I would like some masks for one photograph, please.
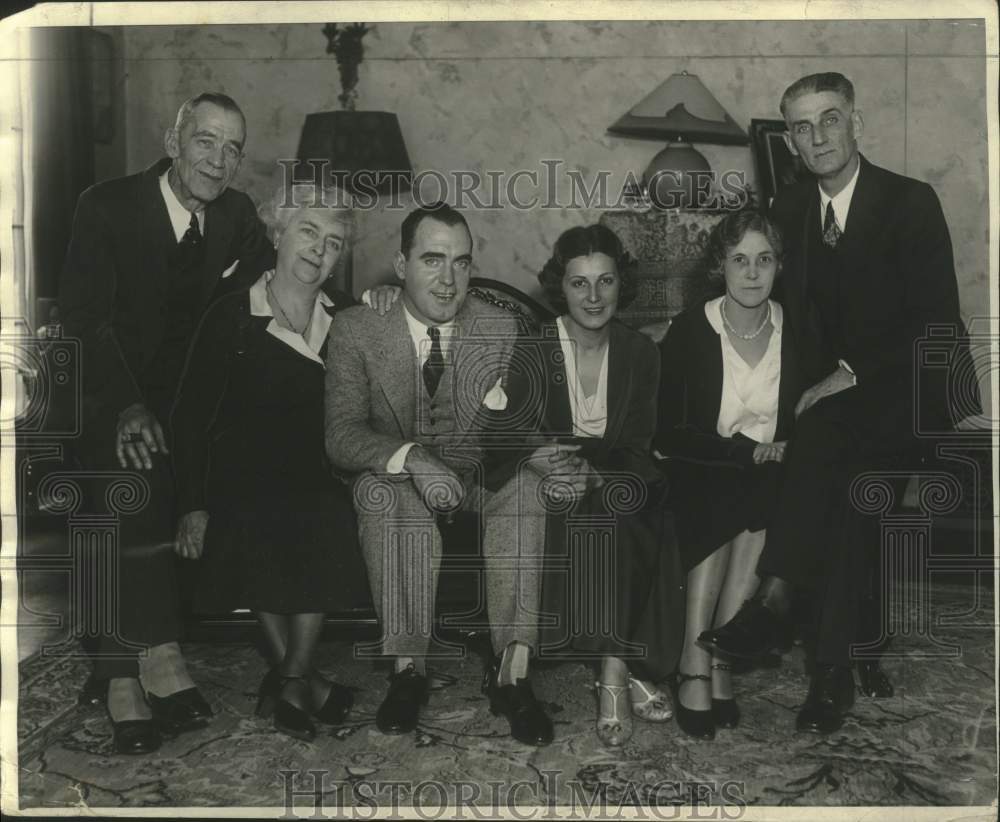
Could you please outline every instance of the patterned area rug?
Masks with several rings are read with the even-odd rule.
[[[794,717],[808,686],[800,647],[783,657],[779,668],[754,670],[739,677],[735,686],[744,717],[738,729],[720,732],[714,742],[693,741],[672,722],[664,725],[637,723],[632,740],[622,750],[604,749],[593,731],[595,706],[590,669],[572,663],[540,665],[534,676],[535,691],[547,704],[556,725],[556,742],[543,749],[530,749],[509,739],[505,719],[492,716],[479,690],[484,662],[476,653],[435,664],[436,685],[415,734],[385,737],[374,728],[374,713],[385,691],[384,672],[354,657],[348,643],[323,644],[319,667],[342,682],[359,688],[356,705],[344,727],[322,729],[313,744],[289,739],[253,714],[256,689],[266,667],[249,646],[187,644],[189,667],[217,713],[209,728],[168,741],[154,756],[113,757],[110,726],[102,712],[74,705],[88,668],[84,660],[36,656],[21,665],[18,716],[21,806],[26,808],[267,807],[279,814],[292,799],[300,816],[311,814],[318,799],[327,815],[353,805],[437,806],[445,802],[490,807],[564,805],[595,816],[625,805],[709,803],[716,805],[988,805],[997,799],[994,608],[981,589],[934,588],[930,637],[898,637],[884,666],[895,685],[895,696],[881,701],[860,697],[841,731],[825,737],[794,733]]]

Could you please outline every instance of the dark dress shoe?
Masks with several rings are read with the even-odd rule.
[[[147,697],[155,719],[164,733],[175,734],[203,728],[207,726],[213,714],[210,706],[196,687],[192,687],[161,698],[147,691]]]
[[[277,667],[271,667],[264,676],[258,689],[258,697],[255,709],[255,715],[262,718],[270,718],[274,712],[275,705],[282,689],[282,677]]]
[[[873,698],[891,698],[894,694],[894,688],[877,659],[858,662],[856,666],[859,682],[858,690],[863,695]]]
[[[162,741],[157,724],[154,720],[142,719],[140,720],[126,720],[118,722],[111,720],[113,731],[113,743],[115,752],[119,754],[132,755],[138,755],[152,752],[160,748]]]
[[[855,692],[854,681],[851,669],[845,666],[817,665],[812,677],[806,701],[796,717],[796,729],[801,732],[828,734],[837,730],[842,726],[844,715],[853,707]]]
[[[542,746],[550,744],[555,736],[551,720],[535,697],[529,679],[523,678],[516,680],[514,684],[499,685],[498,680],[501,661],[497,658],[485,674],[482,691],[489,697],[491,713],[496,716],[501,714],[506,717],[510,725],[511,736],[523,744],[534,746]]]
[[[316,729],[307,711],[280,696],[286,682],[298,680],[305,681],[305,677],[279,675],[278,680],[277,696],[273,705],[273,724],[275,729],[282,733],[304,741],[311,742],[315,739]]]
[[[755,658],[763,655],[780,644],[786,633],[783,629],[784,621],[757,599],[752,599],[745,602],[732,620],[720,627],[702,632],[698,639],[699,644],[709,647],[715,652],[725,655],[742,658]]]
[[[735,699],[717,699],[713,697],[711,711],[714,723],[717,728],[731,729],[737,728],[741,717],[741,713],[738,704]]]
[[[354,689],[331,681],[331,689],[323,705],[313,715],[315,719],[325,724],[338,725],[343,723],[354,702]]]
[[[109,680],[98,676],[92,672],[87,679],[78,695],[77,702],[79,706],[96,706],[105,705],[107,701],[107,697]]]
[[[425,675],[417,673],[411,665],[402,671],[394,673],[389,677],[390,684],[388,693],[376,713],[376,727],[384,734],[402,734],[412,732],[418,724],[420,707],[428,701],[428,681]]]
[[[703,710],[689,709],[682,704],[679,695],[679,687],[683,682],[691,680],[701,680],[711,683],[711,677],[703,674],[687,674],[679,672],[669,678],[675,709],[675,718],[678,725],[685,734],[693,738],[703,740],[711,740],[715,738],[716,732],[716,723],[712,710]]]

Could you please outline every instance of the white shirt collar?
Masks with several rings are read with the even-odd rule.
[[[706,318],[715,332],[721,336],[725,329],[721,311],[722,302],[725,298],[724,296],[708,301],[705,305]],[[783,320],[783,313],[782,306],[773,300],[769,300],[771,312],[770,320],[774,330],[779,336],[782,332]]]
[[[274,275],[274,269],[264,273],[249,289],[250,311],[253,316],[273,317],[266,329],[268,333],[285,343],[304,356],[317,362],[324,363],[319,353],[327,336],[333,319],[325,309],[335,305],[332,299],[322,290],[318,294],[314,305],[313,314],[307,341],[300,335],[278,324],[267,298],[267,284]]]
[[[432,343],[428,331],[428,327],[413,317],[404,304],[402,307],[410,335],[421,366],[425,363],[429,356]],[[437,325],[441,332],[442,353],[446,352],[450,345],[450,337],[456,333],[456,324],[454,319],[450,322]]]
[[[819,185],[820,201],[820,211],[821,229],[824,222],[828,203],[832,202],[836,221],[842,232],[846,231],[847,220],[851,202],[858,178],[861,165],[859,156],[858,165],[852,177],[845,187],[836,195],[830,198]]]
[[[160,191],[166,205],[177,242],[180,241],[190,226],[191,212],[182,205],[170,186],[168,179],[169,169],[159,177]],[[204,236],[205,220],[205,214],[203,209],[200,213],[195,211],[201,232]]]

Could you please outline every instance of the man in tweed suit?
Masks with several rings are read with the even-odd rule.
[[[513,737],[527,744],[544,745],[552,740],[552,724],[533,695],[528,676],[528,657],[536,641],[540,560],[544,545],[544,514],[537,492],[541,474],[525,468],[495,493],[483,489],[481,433],[490,414],[506,408],[503,378],[517,332],[514,318],[499,309],[466,297],[472,261],[472,236],[463,215],[447,205],[416,209],[403,221],[400,251],[395,255],[395,270],[404,294],[384,317],[363,307],[343,311],[332,326],[327,365],[326,448],[333,464],[357,474],[354,491],[362,546],[382,627],[382,652],[396,658],[388,692],[377,714],[377,727],[385,733],[404,733],[416,728],[420,706],[428,699],[425,660],[432,637],[433,612],[441,550],[437,517],[457,509],[478,510],[485,519],[483,550],[485,559],[487,600],[495,658],[485,686],[493,712],[507,715]]]

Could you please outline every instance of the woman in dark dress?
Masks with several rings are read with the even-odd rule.
[[[709,242],[710,278],[725,287],[724,295],[692,307],[674,318],[661,345],[660,418],[654,443],[669,477],[682,562],[688,578],[685,637],[676,683],[675,705],[678,723],[687,734],[700,738],[714,738],[716,727],[736,727],[740,711],[733,697],[729,663],[696,645],[698,635],[712,626],[726,623],[757,588],[756,564],[764,544],[765,529],[774,507],[782,460],[799,393],[793,346],[783,342],[782,307],[768,298],[780,268],[781,236],[772,222],[754,211],[731,213],[715,228]]]
[[[615,319],[616,311],[636,295],[630,259],[616,234],[602,225],[572,228],[561,235],[539,279],[551,304],[562,314],[535,339],[526,339],[517,349],[508,381],[509,412],[522,429],[533,432],[533,446],[507,457],[510,463],[526,462],[545,478],[542,488],[550,499],[541,610],[547,616],[540,631],[540,656],[591,660],[599,664],[597,734],[606,745],[623,745],[632,734],[632,714],[651,722],[665,722],[672,716],[668,697],[651,684],[672,671],[680,643],[683,590],[671,527],[662,507],[663,481],[649,453],[655,427],[659,356],[653,341]]]
[[[207,311],[195,338],[173,412],[174,454],[180,516],[177,539],[178,554],[202,562],[194,603],[197,611],[218,613],[241,607],[252,609],[261,624],[274,664],[260,687],[257,715],[273,717],[277,730],[309,741],[316,735],[313,719],[332,724],[342,722],[352,703],[351,690],[328,680],[313,668],[313,656],[325,613],[336,608],[334,579],[347,563],[355,565],[359,550],[350,493],[331,473],[324,454],[324,360],[328,330],[336,310],[354,303],[347,294],[329,298],[321,289],[345,248],[352,225],[350,210],[331,206],[339,193],[298,184],[288,192],[279,191],[272,202],[269,221],[277,252],[276,266],[248,289],[222,298]]]

